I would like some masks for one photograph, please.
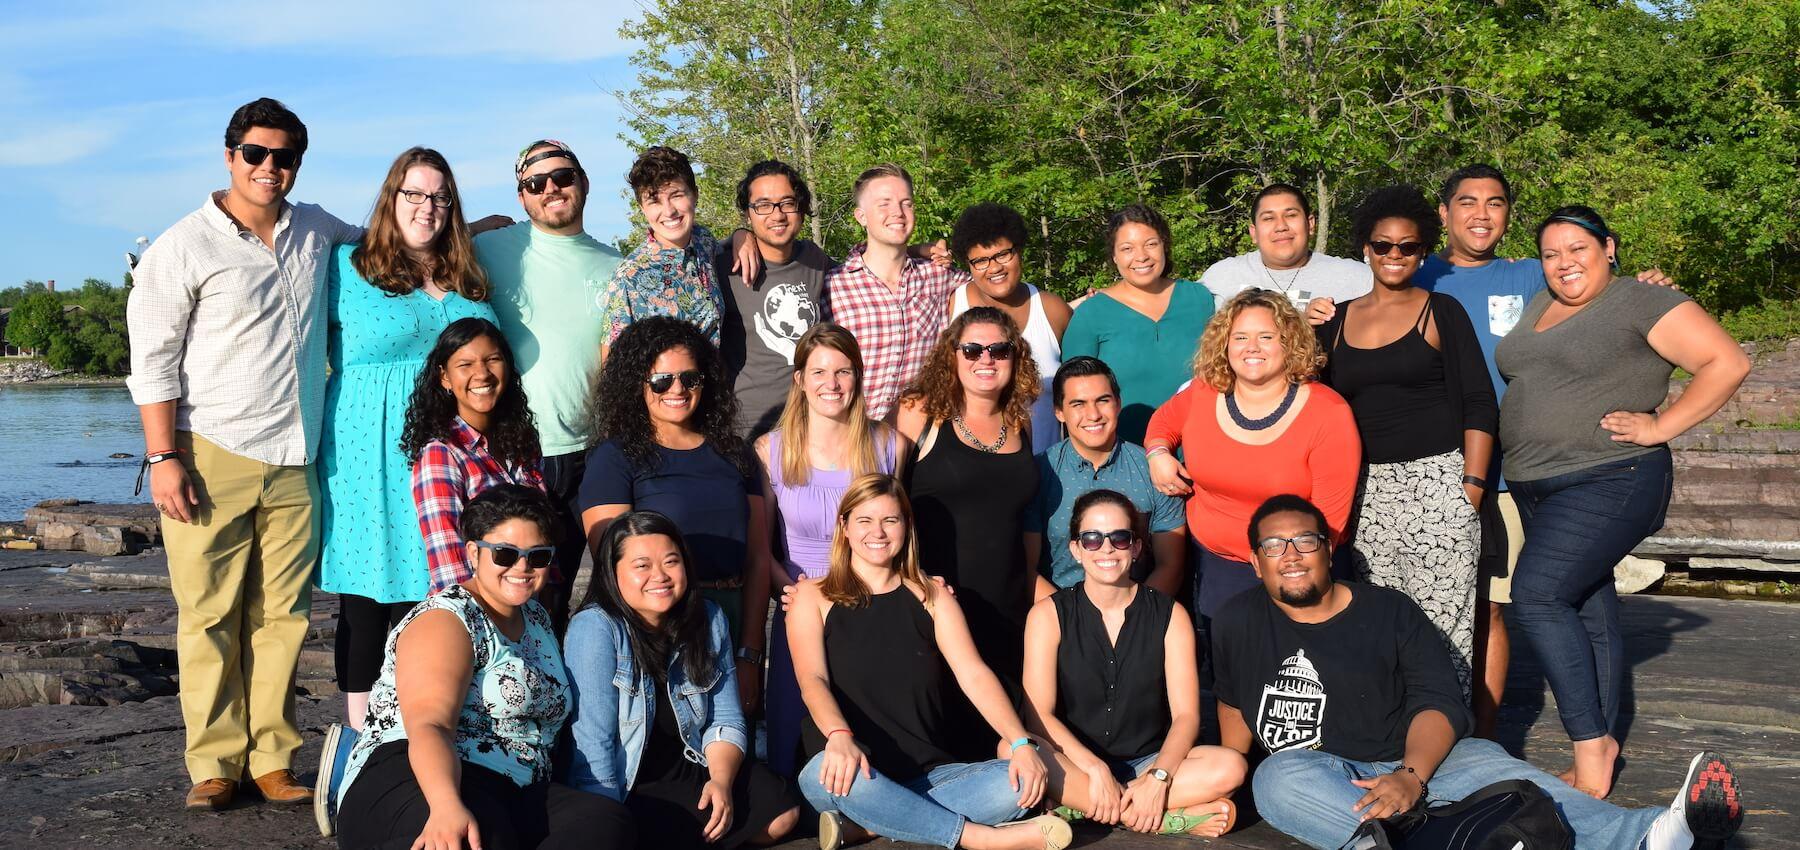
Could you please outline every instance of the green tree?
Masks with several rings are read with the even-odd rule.
[[[11,313],[6,326],[7,340],[21,348],[44,351],[64,332],[61,300],[54,293],[39,291],[25,297]]]

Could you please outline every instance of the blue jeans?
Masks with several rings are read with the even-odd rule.
[[[1542,665],[1566,732],[1574,742],[1615,734],[1625,668],[1623,643],[1613,574],[1614,566],[1638,544],[1662,526],[1672,490],[1672,460],[1666,447],[1646,454],[1550,478],[1509,482],[1526,533],[1513,580],[1509,620],[1521,630]]]
[[[1314,847],[1335,850],[1348,842],[1359,824],[1359,815],[1351,808],[1367,792],[1350,781],[1375,777],[1395,771],[1399,761],[1371,762],[1354,761],[1312,749],[1293,749],[1272,755],[1257,768],[1253,778],[1254,795],[1260,815],[1277,829]],[[1492,783],[1516,778],[1532,782],[1550,795],[1572,830],[1576,848],[1635,848],[1664,809],[1627,809],[1589,797],[1548,774],[1510,756],[1498,744],[1484,739],[1464,738],[1456,744],[1429,781],[1431,803],[1457,801]]]
[[[1008,761],[998,759],[979,763],[942,765],[917,778],[900,783],[875,770],[873,779],[858,774],[847,796],[833,796],[824,789],[819,775],[824,753],[814,756],[801,770],[798,783],[809,804],[819,812],[836,811],[874,834],[901,842],[911,842],[953,848],[958,844],[966,821],[994,825],[1021,818],[1027,810],[1018,805],[1019,792],[1011,787]]]

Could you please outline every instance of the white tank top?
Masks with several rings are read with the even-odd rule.
[[[1052,396],[1052,380],[1061,363],[1060,342],[1042,306],[1042,295],[1037,287],[1022,283],[1030,294],[1030,311],[1026,326],[1021,329],[1022,336],[1029,345],[1042,382],[1040,395],[1032,409],[1032,449],[1034,453],[1043,452],[1061,439],[1060,424],[1055,418]],[[971,283],[960,286],[953,291],[951,319],[970,309],[966,289],[975,284]]]

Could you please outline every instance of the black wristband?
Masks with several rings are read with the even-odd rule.
[[[1429,789],[1428,781],[1413,768],[1402,763],[1395,772],[1404,771],[1414,776],[1419,782],[1421,787],[1419,795],[1416,803],[1422,803],[1426,801]]]
[[[1465,474],[1462,478],[1462,483],[1474,485],[1483,490],[1488,490],[1492,488],[1486,479],[1470,474]]]

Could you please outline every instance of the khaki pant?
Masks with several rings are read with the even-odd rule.
[[[177,642],[182,713],[187,732],[185,762],[193,783],[215,778],[238,780],[288,768],[302,740],[295,722],[294,683],[300,650],[308,630],[311,582],[318,552],[315,511],[318,488],[313,466],[276,466],[238,456],[190,432],[177,432],[175,445],[189,453],[181,457],[196,487],[200,504],[193,524],[163,518],[162,528],[173,592],[179,611]]]
[[[1511,492],[1494,493],[1503,523],[1506,542],[1505,574],[1488,578],[1488,601],[1503,604],[1510,604],[1512,580],[1524,542],[1524,533],[1521,518]]]

